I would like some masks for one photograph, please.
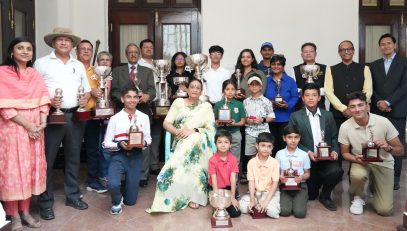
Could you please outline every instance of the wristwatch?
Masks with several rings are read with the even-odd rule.
[[[263,117],[263,123],[266,123],[266,117]]]

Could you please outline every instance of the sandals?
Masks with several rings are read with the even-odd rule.
[[[11,231],[23,231],[23,228],[21,219],[19,215],[15,216],[11,216]]]
[[[188,206],[193,209],[197,209],[201,206],[200,205],[191,201],[191,202],[188,203]]]
[[[23,224],[30,228],[40,228],[41,226],[41,225],[40,221],[38,221],[32,217],[30,213],[22,213],[21,215],[21,219],[23,222]]]

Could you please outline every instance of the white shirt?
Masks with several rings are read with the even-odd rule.
[[[130,126],[133,124],[136,118],[136,124],[143,133],[144,139],[149,146],[152,140],[150,133],[150,123],[149,119],[147,115],[137,110],[131,120],[129,119],[129,115],[123,108],[122,110],[110,118],[106,132],[104,140],[102,145],[104,148],[113,149],[117,148],[117,143],[121,141],[126,141],[129,139],[128,135]]]
[[[70,59],[64,64],[60,59],[55,56],[55,50],[48,55],[38,59],[34,62],[34,67],[42,76],[48,89],[51,98],[53,98],[55,93],[55,89],[60,88],[62,89],[62,104],[61,108],[70,108],[78,106],[77,93],[80,86],[84,86],[84,92],[90,92],[91,90],[87,79],[86,72],[84,65],[76,59],[75,60],[71,54]]]
[[[314,147],[314,152],[316,152],[316,146],[314,145],[318,145],[318,144],[321,140],[321,136],[320,119],[321,113],[318,107],[314,116],[305,106],[307,116],[308,116],[310,123],[313,137]]]
[[[221,100],[222,98],[222,84],[225,80],[230,79],[231,75],[230,71],[220,66],[219,68],[215,70],[211,68],[203,75],[203,79],[207,80],[206,81],[206,94],[209,98],[210,102],[215,103]]]
[[[140,58],[138,62],[139,65],[142,66],[146,67],[152,70],[154,78],[154,80],[156,91],[156,97],[152,100],[154,101],[159,98],[160,89],[159,86],[159,82],[160,82],[158,74],[156,70],[155,66],[147,62],[145,59],[141,58]]]

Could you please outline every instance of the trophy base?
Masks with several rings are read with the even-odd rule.
[[[170,107],[171,106],[154,106],[153,108],[153,112],[154,118],[159,118],[166,117],[167,113],[168,114]]]
[[[326,156],[322,157],[323,156],[317,156],[316,158],[315,156],[315,160],[322,161],[327,160],[331,161],[335,159],[331,156],[324,157]]]
[[[267,218],[267,216],[266,212],[260,212],[255,208],[253,206],[252,210],[253,212],[251,214],[252,218],[255,219],[263,219]]]
[[[65,118],[64,114],[52,114],[49,116],[49,120],[48,123],[51,124],[66,124]]]
[[[97,108],[91,111],[91,112],[93,119],[105,119],[109,118],[114,115],[114,109],[112,108]]]
[[[297,191],[303,189],[298,185],[287,185],[289,186],[282,184],[280,187],[281,190],[290,191]]]
[[[232,120],[216,120],[217,123],[223,123],[227,124],[233,122]]]
[[[77,111],[73,113],[73,115],[72,119],[75,121],[86,121],[92,119],[91,113],[90,111],[86,111],[82,112]]]
[[[383,160],[379,157],[363,157],[360,159],[364,162],[383,162]]]
[[[211,224],[212,228],[223,228],[232,227],[231,217],[230,219],[230,217],[225,219],[216,219],[215,217],[211,217]]]
[[[397,227],[397,231],[407,231],[407,212],[404,212],[403,217],[403,225],[401,225]]]

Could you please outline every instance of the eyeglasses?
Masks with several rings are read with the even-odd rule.
[[[354,48],[352,47],[350,48],[341,48],[340,47],[339,52],[349,52],[349,53],[354,51]]]
[[[182,57],[178,57],[174,59],[177,61],[184,61],[186,59]]]

